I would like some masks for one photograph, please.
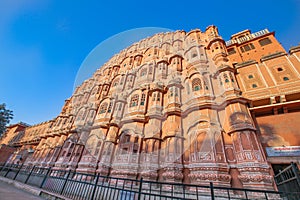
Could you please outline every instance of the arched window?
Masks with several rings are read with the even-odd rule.
[[[203,83],[204,81],[204,87],[207,91],[209,89],[208,85],[208,81],[205,77]]]
[[[134,143],[138,143],[139,137],[135,137],[134,139]]]
[[[124,76],[122,76],[121,80],[120,85],[122,85],[124,81]]]
[[[94,111],[91,111],[90,114],[90,118],[93,118],[94,114]]]
[[[152,101],[155,101],[156,97],[156,93],[153,93],[152,96]]]
[[[157,97],[156,101],[160,101],[160,93],[157,93]]]
[[[252,84],[252,88],[256,88],[257,86],[257,84]]]
[[[95,151],[94,155],[98,155],[99,151],[100,153],[100,149],[102,142],[101,141],[98,141]]]
[[[175,97],[179,97],[178,96],[179,91],[178,88],[175,88]]]
[[[223,83],[221,77],[219,77],[219,83],[222,87]]]
[[[232,74],[230,72],[230,78],[232,82],[234,82],[234,78]]]
[[[141,72],[140,76],[142,76],[140,77],[146,76],[147,72],[147,69],[142,69]]]
[[[106,85],[105,85],[103,90],[106,91],[108,90],[108,86]]]
[[[130,141],[131,136],[129,135],[124,135],[123,138],[123,143],[129,143]]]
[[[224,73],[223,78],[224,76],[225,83],[229,83],[229,79],[227,74]]]
[[[130,103],[130,107],[134,107],[138,105],[139,97],[139,96],[140,95],[136,94],[132,96]]]
[[[151,76],[152,73],[152,69],[154,68],[150,67],[149,68],[149,73]]]
[[[188,81],[186,84],[187,94],[190,94],[190,89]]]
[[[105,101],[100,107],[99,115],[100,114],[102,114],[106,112],[108,105]]]
[[[169,93],[170,91],[169,96],[169,97],[173,97],[174,95],[173,88],[170,88]]]
[[[82,120],[84,120],[86,116],[87,112],[88,111],[83,111],[83,113],[81,119]]]
[[[97,93],[98,87],[95,87],[92,91],[91,95],[95,95],[93,94]]]
[[[112,102],[110,102],[109,105],[107,112],[110,113],[111,113],[112,107]]]
[[[132,82],[133,82],[133,76],[130,76],[129,81]]]
[[[192,53],[192,58],[193,58],[197,57],[197,53],[198,52],[194,51]]]
[[[122,109],[122,103],[119,103],[119,107],[118,110],[121,111]]]
[[[252,74],[248,75],[248,78],[250,79],[254,78]]]
[[[198,91],[202,89],[201,80],[199,78],[195,78],[194,80],[193,78],[192,85],[193,91]]]
[[[140,105],[145,105],[145,100],[146,96],[144,92],[141,97],[141,101]]]
[[[113,87],[117,86],[119,82],[119,78],[118,78],[114,81],[113,86]]]
[[[130,88],[133,86],[133,79],[134,79],[133,75],[129,75],[127,79],[127,87]]]

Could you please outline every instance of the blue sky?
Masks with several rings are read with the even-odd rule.
[[[175,30],[190,30],[196,28],[203,30],[209,25],[213,24],[218,26],[220,33],[226,41],[230,35],[245,29],[250,29],[254,32],[266,28],[276,32],[276,37],[287,50],[292,46],[299,44],[300,40],[300,0],[263,0],[242,1],[238,0],[202,1],[163,1],[159,0],[143,1],[97,1],[67,0],[63,1],[53,0],[1,0],[0,5],[0,103],[6,103],[8,108],[14,111],[14,118],[11,123],[22,121],[30,124],[34,124],[51,119],[58,115],[65,100],[72,95],[74,82],[81,65],[90,52],[100,43],[120,32],[141,27],[160,27]],[[115,53],[108,49],[106,54]]]

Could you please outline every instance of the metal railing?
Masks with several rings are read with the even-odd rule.
[[[282,192],[258,190],[221,187],[215,186],[211,183],[208,185],[198,185],[178,183],[171,183],[151,181],[147,181],[142,179],[136,180],[132,179],[102,176],[99,174],[89,174],[66,170],[57,170],[50,168],[46,168],[33,166],[17,165],[2,165],[0,168],[0,175],[30,185],[41,188],[44,190],[64,196],[73,199],[117,199],[124,200],[149,199],[149,200],[164,199],[227,199],[286,199],[286,194]]]
[[[287,167],[276,175],[275,176],[275,181],[279,191],[280,191],[284,192],[288,194],[288,199],[293,199],[297,200],[300,199],[300,173],[298,168],[296,164],[295,163],[291,163],[291,165]]]
[[[269,31],[268,29],[263,29],[263,30],[253,33],[249,35],[247,35],[243,37],[229,40],[225,42],[227,47],[228,46],[229,46],[236,43],[239,44],[261,36],[266,34],[270,32]]]

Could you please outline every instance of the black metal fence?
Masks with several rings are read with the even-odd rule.
[[[205,186],[177,183],[171,183],[147,181],[141,179],[139,180],[102,176],[98,174],[91,174],[79,173],[74,171],[60,170],[56,170],[49,168],[19,165],[2,165],[0,168],[0,175],[27,184],[38,187],[53,193],[59,194],[68,198],[75,199],[89,199],[105,199],[134,200],[147,199],[151,200],[162,199],[166,200],[171,199],[243,199],[286,199],[286,194],[282,192],[258,190],[217,187],[212,184]]]
[[[275,181],[277,185],[279,191],[281,191],[287,193],[288,199],[292,199],[299,200],[300,198],[300,173],[298,168],[296,164],[295,163],[291,163],[291,165],[287,167],[283,170],[278,173],[275,177]]]

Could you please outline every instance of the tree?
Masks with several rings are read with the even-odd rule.
[[[0,104],[0,135],[1,137],[4,132],[5,132],[7,124],[8,124],[13,117],[13,111],[12,111],[8,109],[6,109],[6,104],[4,103],[2,104]]]

